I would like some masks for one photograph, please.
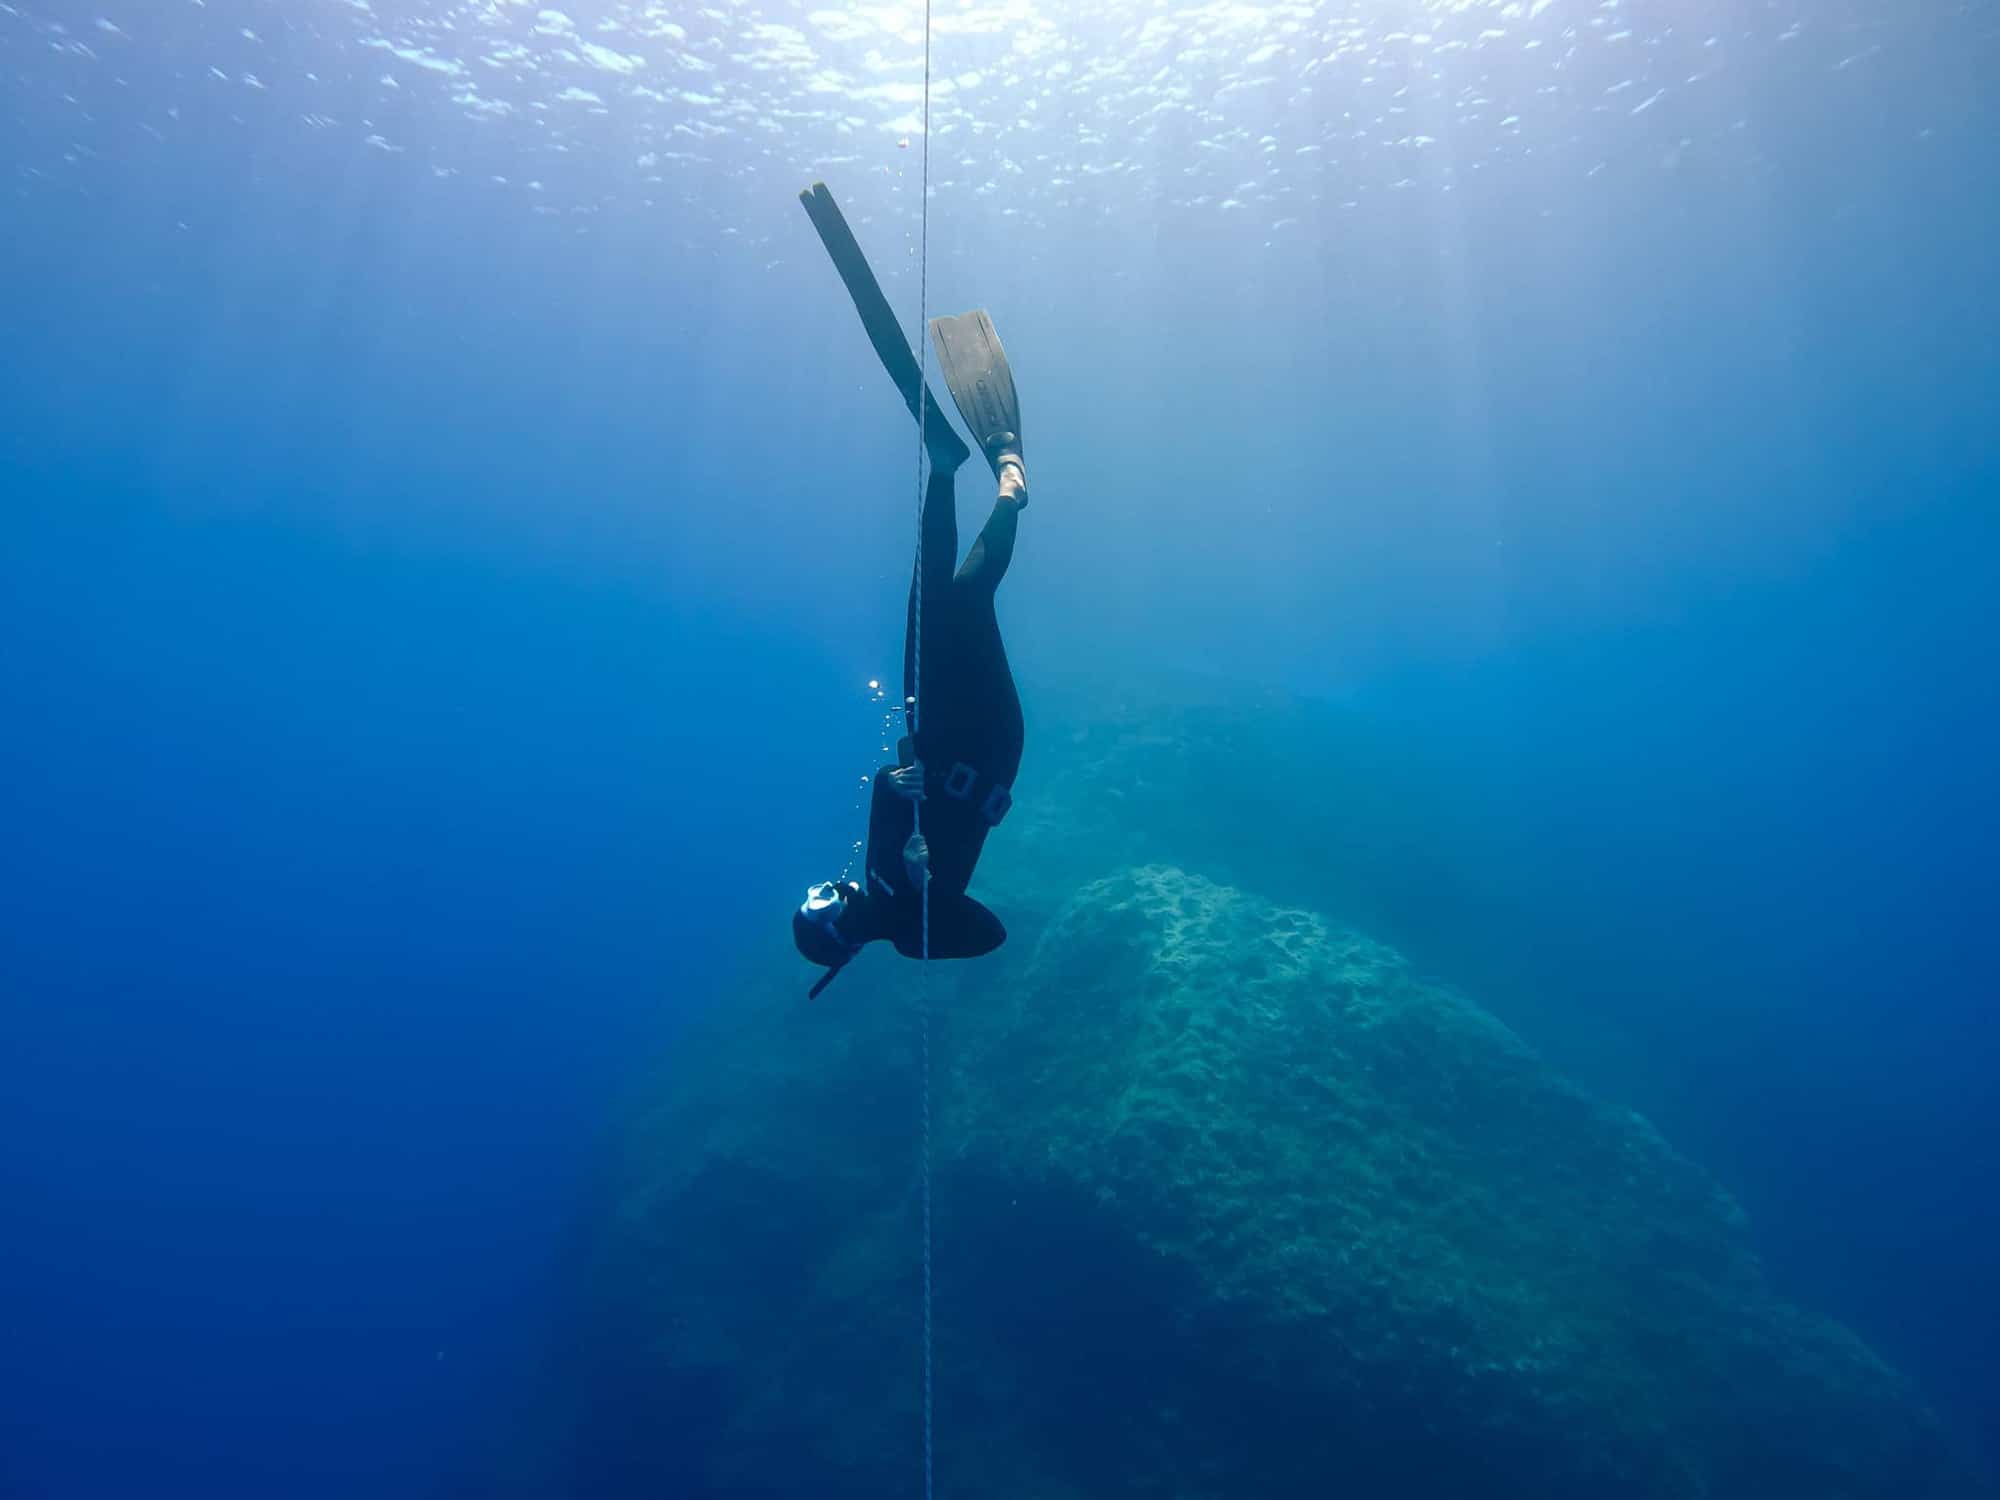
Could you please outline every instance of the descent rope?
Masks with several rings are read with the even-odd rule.
[[[926,863],[921,880],[921,956],[919,1002],[921,1097],[921,1180],[923,1493],[926,1500],[933,1500],[934,1438],[932,1173],[930,959],[930,871]],[[914,586],[911,702],[907,706],[914,755],[922,694],[922,633],[924,580],[925,433],[927,426],[927,365],[929,345],[927,334],[928,190],[931,63],[931,0],[925,0],[919,267],[920,285],[919,317],[916,340],[919,363],[919,397],[916,474],[917,544]],[[921,838],[921,797],[912,801],[913,838]]]

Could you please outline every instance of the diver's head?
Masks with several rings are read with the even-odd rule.
[[[792,927],[795,945],[804,958],[827,969],[809,993],[814,999],[861,949],[864,943],[855,933],[862,894],[860,885],[850,882],[823,882],[810,887],[802,904],[794,912]]]

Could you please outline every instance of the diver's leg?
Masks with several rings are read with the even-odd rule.
[[[920,548],[917,564],[920,574],[914,568],[910,608],[913,621],[917,602],[916,589],[919,583],[936,598],[949,586],[957,567],[959,546],[956,514],[954,472],[948,469],[932,468],[926,488],[920,524]]]
[[[906,612],[906,638],[904,672],[905,708],[916,691],[915,656],[919,586],[927,597],[942,603],[944,592],[951,587],[958,558],[958,536],[955,507],[954,469],[933,466],[925,492],[921,522],[920,550],[913,576]]]
[[[958,576],[962,581],[991,591],[997,588],[1011,561],[1017,532],[1019,515],[1028,500],[1024,472],[1018,462],[1004,462],[1000,471],[999,493],[993,510],[969,552]]]

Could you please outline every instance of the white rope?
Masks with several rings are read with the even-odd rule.
[[[921,1045],[921,1202],[923,1394],[923,1491],[925,1500],[933,1500],[934,1440],[933,1278],[931,1068],[931,1025],[929,979],[930,871],[926,863],[921,884],[921,961],[918,1004]],[[920,215],[920,300],[916,342],[920,364],[916,470],[917,545],[914,587],[912,687],[909,730],[914,752],[922,698],[922,664],[924,567],[925,445],[928,395],[927,368],[929,347],[927,305],[928,228],[928,169],[930,124],[931,0],[924,0],[924,79]],[[921,798],[912,801],[913,837],[921,838]]]

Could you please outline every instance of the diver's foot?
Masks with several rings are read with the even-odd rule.
[[[933,473],[954,473],[971,457],[971,450],[946,428],[946,437],[927,436],[925,446]]]
[[[1002,459],[999,470],[998,497],[1000,501],[1011,503],[1018,509],[1024,509],[1028,502],[1028,491],[1024,465],[1018,457],[1010,454]]]

